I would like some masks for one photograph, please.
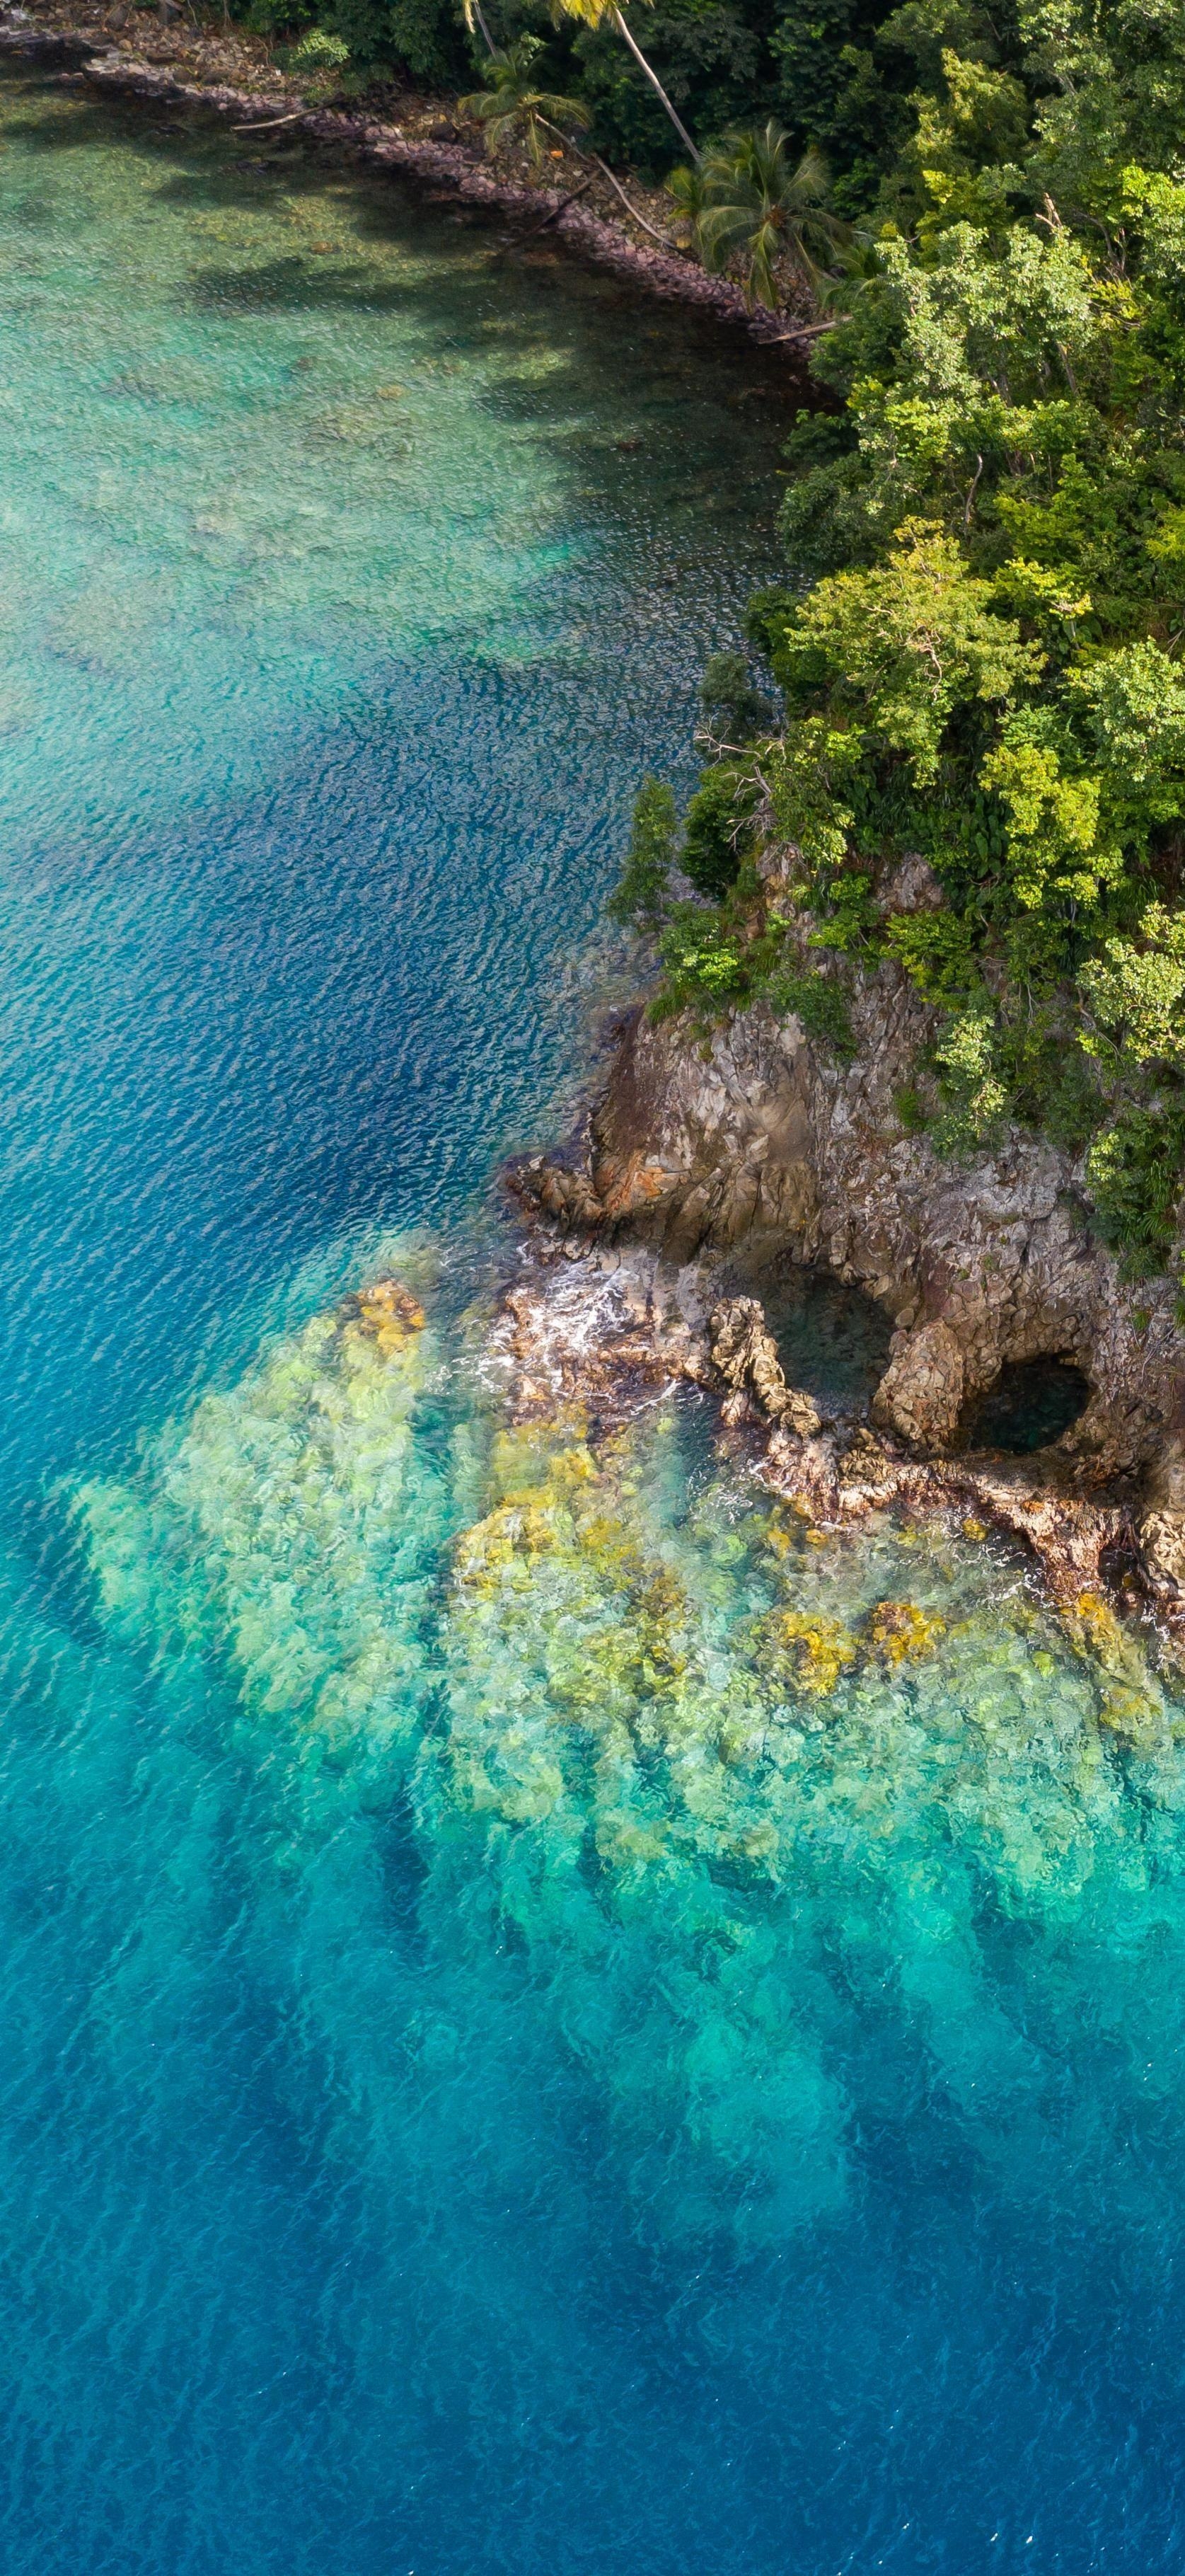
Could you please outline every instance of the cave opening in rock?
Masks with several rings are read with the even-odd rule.
[[[825,1419],[863,1416],[888,1362],[893,1325],[890,1317],[863,1290],[847,1285],[828,1270],[798,1266],[782,1257],[742,1275],[731,1268],[723,1293],[759,1296],[789,1385],[810,1394]]]
[[[1081,1370],[1071,1363],[1053,1356],[1045,1356],[1005,1364],[991,1387],[968,1412],[962,1426],[963,1445],[975,1449],[991,1449],[1012,1454],[1030,1454],[1051,1445],[1063,1435],[1081,1415],[1089,1398],[1089,1382]]]

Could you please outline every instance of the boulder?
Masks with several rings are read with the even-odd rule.
[[[893,1356],[873,1398],[873,1418],[885,1428],[898,1433],[913,1449],[930,1453],[946,1450],[955,1437],[966,1391],[963,1350],[951,1327],[939,1319],[894,1337]]]
[[[1167,1582],[1180,1592],[1185,1592],[1185,1513],[1162,1510],[1155,1510],[1146,1514],[1139,1526],[1140,1547],[1145,1566],[1153,1576]]]
[[[743,1396],[748,1389],[766,1418],[803,1439],[813,1439],[820,1430],[820,1418],[810,1396],[787,1385],[773,1337],[768,1333],[762,1304],[752,1297],[736,1297],[718,1303],[711,1316],[709,1327],[712,1361],[735,1396]],[[740,1418],[740,1406],[727,1410],[730,1421]]]

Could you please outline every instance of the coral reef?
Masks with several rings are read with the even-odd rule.
[[[541,2009],[598,2089],[642,2228],[678,2238],[725,2226],[754,2247],[836,2207],[850,2187],[852,2101],[833,2069],[838,1994],[880,2010],[893,1990],[951,2101],[985,2155],[1018,2076],[1012,2027],[992,1992],[992,1915],[1055,1935],[1058,1981],[1161,1921],[1175,1849],[1158,1833],[1185,1789],[1181,1713],[1133,1632],[1084,1584],[1068,1616],[1041,1606],[1006,1544],[943,1509],[909,1524],[873,1509],[855,1537],[770,1489],[753,1424],[713,1432],[717,1407],[661,1353],[705,1354],[704,1322],[645,1296],[642,1272],[544,1260],[499,1318],[492,1363],[481,1333],[440,1320],[425,1260],[413,1250],[154,1439],[129,1481],[88,1484],[75,1500],[105,1619],[125,1645],[193,1681],[202,1671],[275,1814],[269,1844],[285,1906],[319,1907],[328,1871],[369,1887],[393,1800],[405,1800],[420,1859],[424,1934],[481,1957],[510,1945],[527,1963]],[[560,1365],[541,1394],[550,1297],[558,1350],[569,1353],[581,1298],[633,1339],[633,1410],[594,1422]],[[366,2012],[352,2014],[355,2089],[382,2101],[382,2049],[365,2050]],[[865,1433],[845,1453],[873,1487],[883,1453]],[[331,1978],[323,2005],[338,2048],[344,1995]]]
[[[274,1758],[293,1760],[313,1788],[306,1750],[314,1745],[318,1761],[385,1767],[416,1723],[425,1682],[422,1628],[437,1560],[456,1508],[450,1483],[423,1432],[424,1389],[440,1357],[420,1301],[400,1279],[373,1281],[281,1346],[232,1393],[207,1395],[192,1418],[163,1435],[148,1495],[96,1479],[80,1487],[74,1505],[100,1570],[104,1615],[115,1630],[135,1636],[149,1617],[160,1646],[183,1662],[197,1638],[216,1638],[237,1666],[244,1724],[267,1735]]]

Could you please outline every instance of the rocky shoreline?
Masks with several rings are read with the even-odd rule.
[[[499,1333],[516,1371],[514,1402],[524,1417],[540,1405],[578,1404],[610,1421],[688,1380],[716,1397],[723,1433],[750,1459],[755,1475],[823,1531],[851,1527],[886,1509],[944,1518],[978,1536],[992,1528],[1026,1548],[1053,1603],[1091,1651],[1123,1660],[1122,1614],[1143,1619],[1178,1650],[1185,1642],[1185,1342],[1168,1279],[1125,1286],[1110,1253],[1090,1235],[1073,1161],[1044,1139],[1014,1131],[1003,1151],[961,1166],[938,1157],[924,1139],[904,1134],[892,1104],[917,1049],[924,1006],[897,966],[886,963],[855,998],[856,1058],[844,1064],[762,1008],[738,1014],[708,1042],[679,1021],[655,1028],[638,1008],[619,1032],[606,1077],[577,1135],[561,1153],[518,1158],[506,1175],[535,1247],[527,1283],[512,1289]],[[822,1271],[872,1297],[894,1325],[889,1361],[864,1419],[824,1419],[809,1395],[788,1385],[759,1292],[781,1263]],[[971,1448],[962,1427],[974,1402],[1010,1362],[1072,1361],[1090,1390],[1082,1416],[1051,1445],[1024,1456]]]
[[[250,126],[290,129],[372,166],[447,187],[465,202],[533,220],[532,227],[660,298],[690,306],[768,346],[783,346],[792,367],[811,342],[809,325],[782,314],[747,310],[740,289],[725,278],[709,276],[692,256],[652,246],[604,214],[574,200],[571,174],[556,188],[495,176],[468,142],[407,133],[403,123],[313,102],[270,64],[252,62],[235,39],[154,38],[150,51],[124,35],[124,11],[81,17],[44,1],[37,7],[0,9],[0,57],[49,64],[104,93],[182,105]],[[239,55],[250,84],[217,76],[227,58],[233,66]],[[415,100],[419,125],[434,103]],[[197,55],[202,76],[187,77]],[[446,101],[435,112],[447,115]]]
[[[972,1533],[992,1528],[1026,1547],[1053,1602],[1095,1651],[1122,1657],[1119,1614],[1136,1614],[1185,1647],[1185,1342],[1170,1281],[1123,1285],[1112,1256],[1091,1236],[1075,1163],[1046,1140],[1014,1131],[1004,1151],[954,1166],[902,1127],[895,1105],[931,1032],[927,1007],[897,967],[886,963],[854,996],[855,1059],[845,1065],[764,1009],[738,1014],[707,1043],[683,1023],[654,1029],[640,1008],[623,1025],[604,1084],[577,1136],[560,1154],[519,1157],[506,1176],[529,1226],[529,1257],[494,1326],[493,1349],[509,1370],[514,1417],[523,1420],[572,1406],[608,1428],[689,1383],[718,1403],[721,1431],[767,1485],[822,1531],[849,1528],[884,1510],[943,1516]],[[787,338],[783,316],[746,316],[738,290],[677,256],[645,247],[559,191],[497,180],[465,144],[407,136],[398,125],[304,101],[289,83],[249,88],[144,58],[113,27],[44,8],[0,17],[0,52],[58,65],[99,90],[202,108],[250,127],[279,122],[376,164],[447,185],[470,202],[553,219],[548,229],[620,274],[771,340]],[[895,1326],[890,1357],[865,1421],[827,1421],[807,1393],[788,1385],[760,1295],[761,1275],[783,1260],[866,1290]],[[961,1424],[1005,1364],[1037,1358],[1072,1360],[1091,1390],[1083,1416],[1058,1440],[1027,1459],[961,1446]]]

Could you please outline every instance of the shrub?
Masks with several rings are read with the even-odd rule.
[[[756,793],[735,764],[724,761],[706,771],[687,811],[681,865],[698,893],[717,902],[734,885],[745,857],[752,849],[753,837],[750,821]]]
[[[1165,1270],[1173,1244],[1182,1186],[1182,1159],[1185,1154],[1185,1101],[1157,1108],[1126,1107],[1096,1139],[1087,1157],[1086,1178],[1101,1238],[1120,1253],[1121,1276],[1130,1280]]]
[[[677,815],[673,793],[670,786],[650,775],[643,782],[635,802],[631,840],[620,883],[605,907],[609,918],[622,926],[653,932],[662,916],[677,840]]]
[[[916,1086],[904,1084],[893,1093],[894,1110],[904,1134],[915,1136],[925,1133],[930,1125],[929,1113]]]
[[[947,1108],[934,1127],[934,1141],[940,1152],[967,1154],[989,1141],[998,1127],[1007,1106],[1007,1093],[994,1068],[994,1023],[990,1009],[974,1005],[951,1019],[933,1051]]]
[[[718,911],[694,904],[681,904],[675,907],[660,940],[660,954],[665,971],[663,984],[650,1009],[652,1019],[661,1020],[689,1008],[701,1024],[718,1018],[729,1008],[750,996],[751,980],[746,968],[743,942],[724,924]]]
[[[712,656],[705,667],[700,692],[701,705],[710,730],[719,741],[736,746],[769,729],[774,718],[771,700],[754,686],[745,657],[737,652],[721,652]]]
[[[796,1015],[809,1039],[825,1044],[842,1057],[854,1057],[856,1048],[846,996],[836,983],[819,973],[775,968],[764,987],[769,1002],[779,1015]]]

